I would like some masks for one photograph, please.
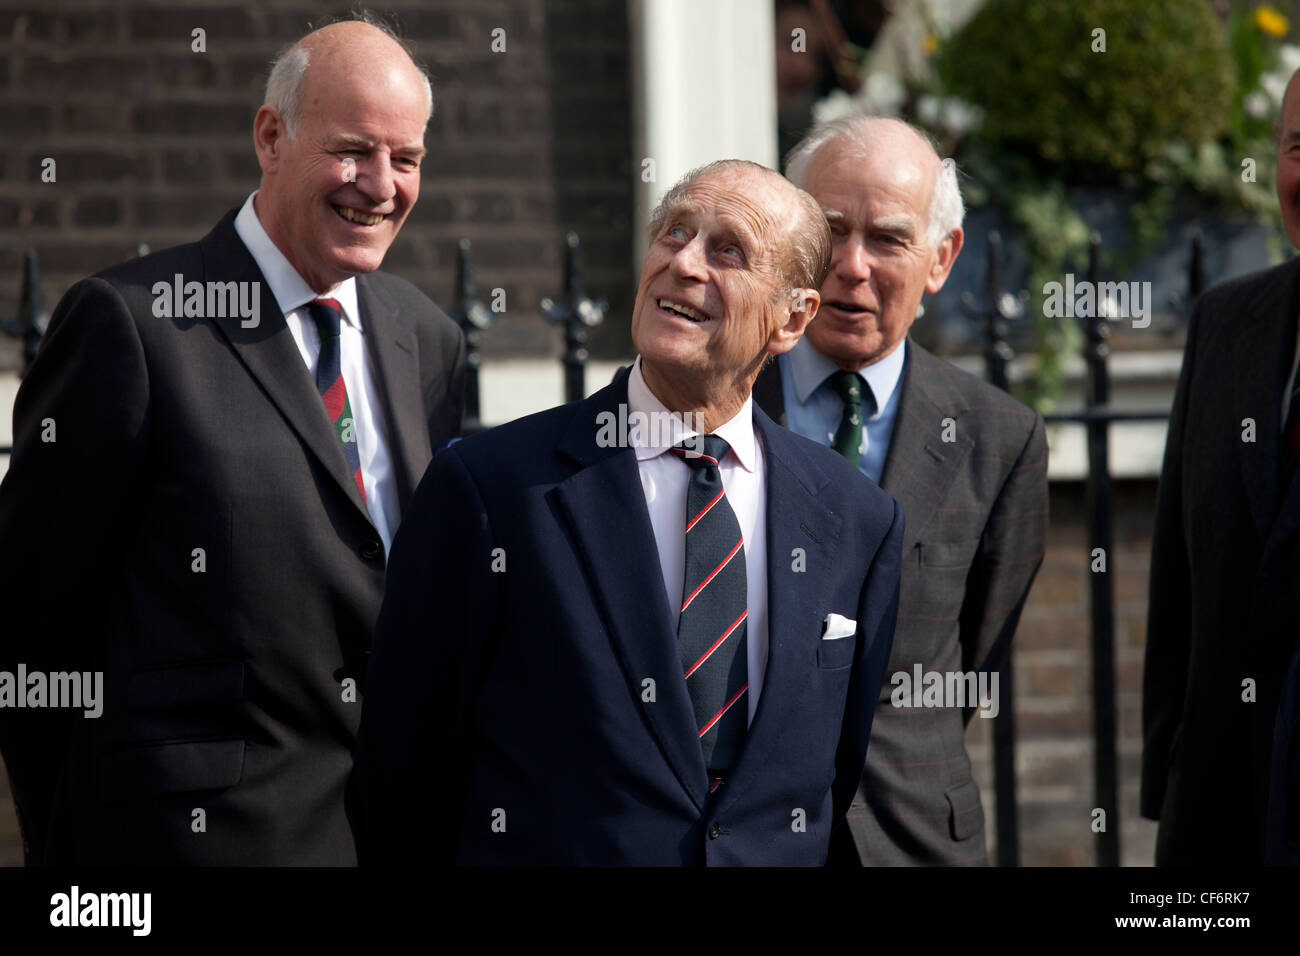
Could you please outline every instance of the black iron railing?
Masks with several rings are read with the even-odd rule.
[[[1085,486],[1089,555],[1100,549],[1105,558],[1104,569],[1090,573],[1091,644],[1095,806],[1106,811],[1106,826],[1097,833],[1097,864],[1117,867],[1120,861],[1114,627],[1113,480],[1110,467],[1109,426],[1114,422],[1167,421],[1169,411],[1121,409],[1110,404],[1109,349],[1110,326],[1100,307],[1084,320],[1085,406],[1082,411],[1045,415],[1046,423],[1082,424],[1087,430],[1087,472]],[[1009,321],[1022,314],[1025,295],[1012,296],[1001,288],[1000,262],[1001,242],[996,232],[989,235],[985,289],[978,307],[968,299],[968,312],[982,321],[986,335],[985,365],[989,382],[1004,390],[1009,390],[1008,370],[1013,354],[1007,340]],[[999,866],[1018,865],[1019,851],[1015,786],[1014,706],[1002,708],[994,724],[994,772]],[[1190,304],[1205,289],[1204,244],[1199,233],[1191,239],[1186,302]],[[1095,233],[1090,240],[1087,278],[1095,291],[1102,280],[1101,241]],[[1011,651],[999,673],[1002,700],[1013,701]]]

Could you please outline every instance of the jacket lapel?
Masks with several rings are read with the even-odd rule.
[[[808,662],[814,658],[822,620],[829,609],[829,597],[842,520],[818,500],[818,493],[829,480],[816,464],[799,451],[790,432],[776,425],[761,409],[755,407],[754,424],[763,442],[766,473],[766,545],[769,653],[758,705],[730,780],[724,785],[719,809],[724,809],[737,795],[752,792],[762,774],[771,773],[769,760],[780,737],[801,724],[799,713],[811,673]],[[808,562],[798,587],[791,587],[785,576],[795,548],[801,548]]]
[[[1293,332],[1300,303],[1297,282],[1300,277],[1300,258],[1276,273],[1276,279],[1243,308],[1240,321],[1231,336],[1225,336],[1229,345],[1226,363],[1232,379],[1234,409],[1233,428],[1240,430],[1243,419],[1252,418],[1257,424],[1254,442],[1235,441],[1251,513],[1265,546],[1263,559],[1300,524],[1300,486],[1293,481],[1289,489],[1278,489],[1279,456],[1281,452],[1282,395],[1293,354]],[[1279,511],[1279,493],[1284,495]]]
[[[205,279],[219,281],[258,282],[261,290],[259,324],[245,329],[239,316],[213,317],[209,320],[229,342],[238,357],[275,406],[352,502],[369,519],[369,515],[348,467],[342,445],[325,412],[321,397],[307,369],[277,302],[257,265],[233,227],[235,213],[231,211],[201,242],[205,266]]]
[[[577,464],[580,470],[558,485],[555,492],[571,530],[595,598],[608,627],[629,681],[629,693],[641,694],[643,679],[655,679],[656,704],[642,708],[671,768],[698,808],[707,800],[707,778],[688,691],[682,673],[675,635],[663,589],[661,567],[633,449],[626,447],[598,447],[596,437],[601,413],[617,414],[618,406],[627,402],[627,371],[622,371],[613,382],[582,403],[558,449]]]
[[[784,405],[783,381],[778,358],[773,358],[764,367],[755,381],[752,391],[753,403],[779,425],[786,426],[787,422]]]
[[[389,455],[395,466],[399,504],[399,513],[403,513],[432,453],[423,403],[409,400],[395,401],[394,396],[417,396],[422,394],[419,372],[417,339],[410,320],[387,294],[367,281],[365,276],[358,276],[356,284],[364,337],[374,357],[380,398],[388,428]]]
[[[894,426],[880,487],[903,507],[905,522],[904,553],[911,548],[975,444],[961,428],[960,417],[970,407],[961,394],[947,385],[939,360],[909,339],[902,380],[898,416]],[[943,441],[946,418],[954,419],[954,442]]]

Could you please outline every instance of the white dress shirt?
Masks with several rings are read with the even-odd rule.
[[[366,347],[354,278],[349,278],[321,296],[336,299],[342,307],[341,340],[341,368],[354,421],[361,470],[369,514],[388,554],[400,517],[394,469],[385,438],[385,422],[374,367]],[[234,228],[254,259],[281,310],[314,384],[320,348],[319,331],[305,306],[318,297],[266,233],[254,210],[254,191],[236,216]]]
[[[687,488],[692,466],[667,450],[698,432],[685,428],[680,416],[671,412],[654,396],[643,378],[639,356],[628,381],[628,416],[643,412],[647,423],[656,423],[658,427],[629,428],[629,443],[634,447],[641,481],[657,545],[669,613],[675,635],[683,596]],[[736,515],[744,541],[748,611],[746,634],[749,689],[747,693],[748,721],[752,722],[762,687],[768,656],[768,646],[765,459],[762,444],[753,427],[752,397],[747,399],[737,415],[711,432],[727,441],[731,449],[719,466],[727,500]]]

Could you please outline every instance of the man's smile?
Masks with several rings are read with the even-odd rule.
[[[376,226],[386,218],[384,214],[375,214],[367,213],[347,207],[335,204],[330,205],[339,217],[353,224],[364,226]]]
[[[656,298],[656,303],[660,310],[685,318],[694,323],[701,323],[709,321],[712,317],[700,310],[680,302],[666,298]]]

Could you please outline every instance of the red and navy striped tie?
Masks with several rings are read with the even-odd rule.
[[[747,726],[747,578],[743,538],[735,513],[726,499],[719,465],[729,450],[728,442],[715,435],[698,436],[671,449],[693,469],[687,488],[687,516],[683,597],[678,629],[679,650],[705,761],[713,790],[733,765],[745,737]]]
[[[341,329],[342,309],[337,300],[330,298],[317,298],[308,304],[307,308],[318,329],[320,340],[320,350],[316,374],[316,383],[329,418],[342,444],[350,471],[364,501],[366,496],[360,464],[355,421],[353,417],[341,368]]]

